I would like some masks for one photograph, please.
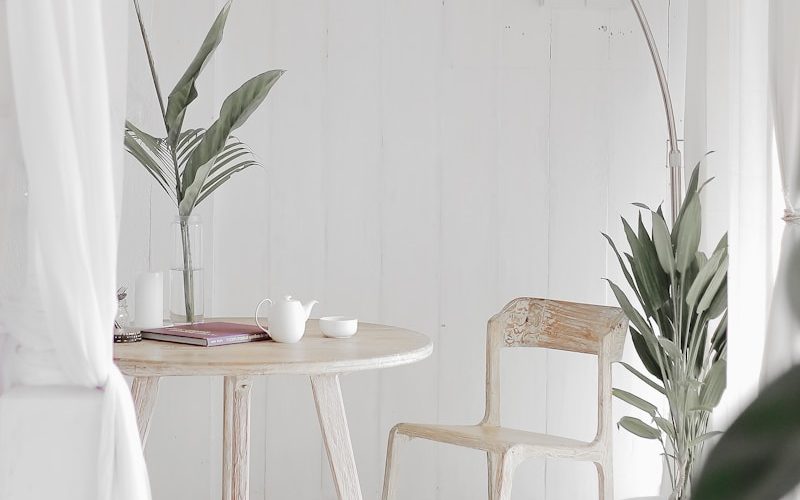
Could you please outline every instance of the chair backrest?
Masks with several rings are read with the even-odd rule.
[[[499,426],[500,412],[499,349],[506,347],[538,347],[598,355],[598,439],[603,438],[605,429],[610,423],[611,363],[621,359],[628,323],[623,311],[619,308],[538,298],[523,297],[514,299],[489,320],[487,328],[487,343],[486,412],[484,423]]]

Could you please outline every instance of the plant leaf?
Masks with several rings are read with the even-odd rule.
[[[175,185],[168,180],[171,176],[171,167],[166,144],[163,139],[156,138],[142,131],[130,122],[126,122],[126,127],[124,137],[124,144],[126,151],[142,165],[171,199],[176,200]]]
[[[676,360],[681,359],[681,352],[678,346],[672,341],[664,337],[658,337],[658,341],[666,353],[671,359]]]
[[[689,266],[698,249],[701,235],[701,211],[699,199],[695,195],[688,198],[688,203],[677,235],[676,252],[677,269],[679,273],[683,274]]]
[[[646,439],[659,439],[662,433],[657,429],[645,423],[640,419],[628,416],[624,416],[620,420],[617,424],[633,434]]]
[[[194,58],[168,97],[168,103],[165,115],[169,143],[174,147],[180,134],[186,110],[189,105],[198,95],[195,84],[198,77],[211,55],[220,43],[231,4],[231,0],[229,0],[221,9]]]
[[[625,294],[615,283],[610,280],[606,279],[619,304],[631,322],[642,332],[646,331],[651,332],[650,326],[637,310],[632,305]]]
[[[718,324],[711,339],[711,346],[710,348],[714,353],[713,361],[717,361],[720,357],[727,343],[727,313],[726,311],[722,318]]]
[[[629,364],[625,362],[620,361],[619,363],[627,369],[641,380],[654,389],[662,394],[666,394],[665,389],[657,383],[653,381],[646,376],[638,370]]]
[[[621,256],[613,240],[605,233],[601,233],[602,235],[607,241],[611,247],[618,261],[625,278],[629,285],[636,295],[640,303],[642,303],[642,298],[635,283],[633,278],[630,273]]]
[[[639,255],[634,252],[634,264],[637,266],[644,281],[647,293],[642,295],[648,297],[653,311],[657,311],[669,300],[670,290],[670,283],[668,275],[666,275],[660,264],[655,245],[645,227],[640,213],[638,220],[638,229]]]
[[[653,211],[652,216],[652,225],[653,241],[662,269],[671,276],[675,270],[675,258],[672,246],[670,234],[663,216]]]
[[[184,191],[184,198],[181,202],[180,211],[182,215],[190,214],[195,205],[201,189],[212,166],[216,160],[217,155],[223,150],[232,131],[242,125],[264,100],[275,83],[283,73],[283,70],[272,70],[261,74],[245,82],[241,87],[229,95],[223,103],[219,117],[206,131],[201,141],[192,152],[184,170],[182,180]]]
[[[258,162],[251,160],[245,160],[227,169],[220,175],[214,178],[213,181],[204,185],[201,191],[200,197],[198,199],[197,204],[201,203],[204,199],[210,195],[234,174],[251,166],[259,165]]]
[[[612,395],[641,410],[653,417],[657,412],[657,407],[640,397],[621,389],[614,388],[612,391]]]
[[[704,442],[709,439],[723,434],[723,431],[711,431],[696,437],[689,442],[689,447],[693,447],[698,445]]]
[[[700,392],[700,406],[714,408],[719,404],[726,387],[726,378],[727,368],[726,361],[724,358],[719,360],[712,365],[705,378],[704,383]]]
[[[716,297],[722,286],[726,282],[728,267],[728,259],[727,254],[722,260],[713,278],[712,278],[697,305],[697,313],[700,314],[709,309],[713,301]]]
[[[710,320],[718,317],[727,311],[727,295],[728,297],[727,279],[725,279],[720,289],[710,304],[707,315]]]
[[[708,459],[694,485],[693,498],[708,500],[767,500],[781,498],[800,482],[800,446],[800,417],[800,390],[800,366],[795,366],[764,389],[733,423],[710,452]]]
[[[638,356],[649,373],[650,373],[659,380],[663,382],[662,375],[659,362],[658,362],[656,353],[654,351],[654,346],[644,338],[644,335],[639,332],[632,326],[630,326],[631,338]]]
[[[724,258],[724,250],[715,253],[708,261],[703,264],[698,273],[694,278],[689,287],[689,290],[686,296],[686,303],[692,307],[696,306],[701,295],[720,267],[721,260]]]
[[[676,437],[675,428],[672,422],[662,417],[654,416],[654,421],[659,428],[670,436],[674,440]]]

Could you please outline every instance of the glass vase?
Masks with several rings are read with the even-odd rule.
[[[204,318],[204,308],[202,252],[202,226],[200,217],[196,215],[189,216],[176,216],[173,223],[174,247],[173,263],[170,269],[170,318],[173,323],[195,323],[202,322]]]

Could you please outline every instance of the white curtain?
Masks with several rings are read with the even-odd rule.
[[[800,3],[796,0],[770,0],[770,59],[770,99],[778,161],[780,168],[785,209],[784,219],[786,223],[782,238],[778,271],[773,291],[765,346],[762,379],[765,384],[782,373],[798,360],[800,341],[800,28]]]
[[[730,264],[729,269],[729,305],[728,386],[715,420],[719,428],[725,428],[757,393],[767,328],[770,293],[774,276],[777,233],[782,223],[774,208],[776,202],[771,157],[768,72],[769,4],[763,0],[692,0],[690,4],[686,94],[686,164],[691,167],[706,151],[715,151],[704,163],[703,176],[716,178],[704,191],[703,207],[705,247],[713,246],[713,239],[727,229],[729,233]]]
[[[5,345],[0,392],[9,385],[68,385],[95,388],[103,394],[99,449],[97,453],[98,499],[141,500],[151,497],[130,394],[124,380],[113,363],[111,331],[116,310],[117,198],[122,156],[122,111],[124,107],[124,80],[113,73],[127,57],[119,40],[106,40],[105,33],[125,37],[124,0],[69,0],[7,0],[5,7],[10,72],[13,85],[13,102],[5,101],[17,117],[16,135],[24,169],[11,163],[2,178],[12,180],[7,190],[15,190],[0,217],[0,228],[14,240],[0,248],[4,281],[9,277],[17,281],[0,289],[0,349]],[[121,22],[112,30],[103,22],[122,17]]]

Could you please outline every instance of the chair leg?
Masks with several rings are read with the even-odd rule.
[[[601,463],[600,461],[595,463],[598,475],[599,497],[600,500],[613,500],[613,470],[611,462]]]
[[[517,464],[517,458],[515,453],[511,449],[501,453],[495,452],[487,452],[489,500],[511,500],[512,481],[514,470]]]
[[[382,500],[389,500],[394,498],[396,485],[397,465],[399,457],[399,445],[403,442],[407,441],[411,438],[398,432],[397,425],[390,432],[388,442],[386,458],[385,471],[383,487]]]

